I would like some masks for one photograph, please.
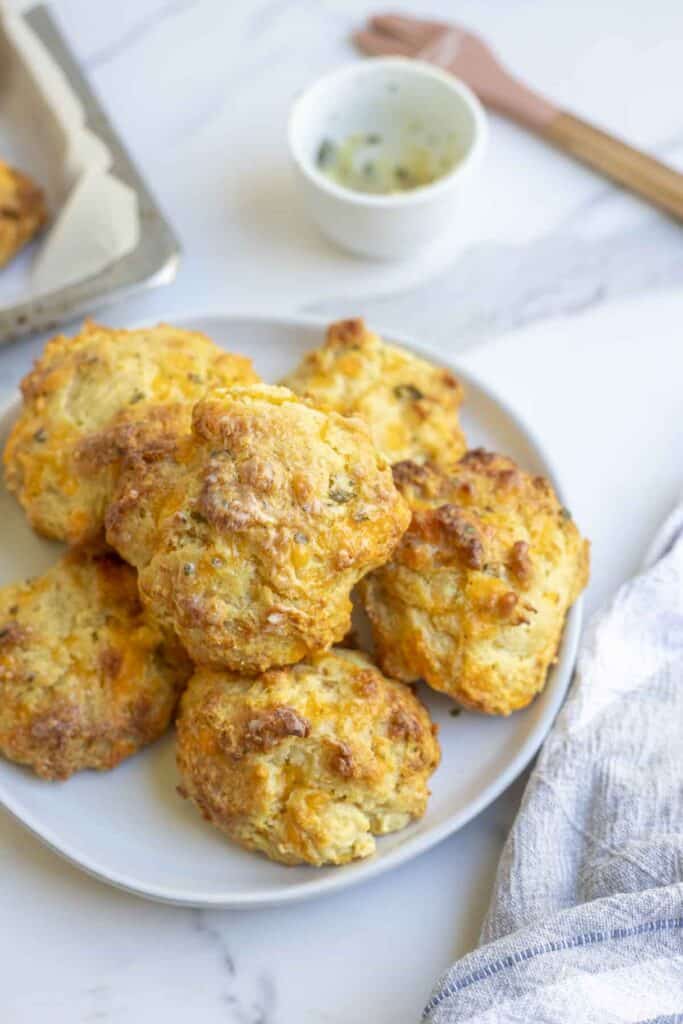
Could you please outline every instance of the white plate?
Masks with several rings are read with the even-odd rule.
[[[106,775],[88,771],[64,783],[47,783],[11,763],[0,760],[0,800],[15,817],[53,849],[89,873],[141,896],[186,905],[208,907],[243,907],[287,903],[345,887],[374,876],[419,854],[462,826],[494,800],[526,766],[544,738],[561,703],[571,675],[580,628],[581,602],[569,614],[558,659],[543,693],[528,709],[502,720],[464,712],[458,718],[449,716],[450,701],[424,688],[422,694],[441,729],[442,762],[433,779],[432,794],[425,818],[404,830],[379,839],[375,857],[340,868],[285,867],[232,845],[215,829],[204,822],[189,802],[178,797],[173,740],[171,735]],[[297,362],[303,353],[322,341],[322,321],[216,316],[188,317],[181,326],[204,331],[219,344],[251,356],[265,380],[276,381]],[[463,422],[471,446],[483,445],[510,455],[526,469],[549,476],[562,495],[556,469],[528,429],[484,384],[453,366],[467,388]],[[58,556],[59,546],[39,539],[28,526],[16,501],[0,488],[0,584],[43,571]],[[19,405],[15,403],[0,417],[0,445],[3,444]],[[411,349],[430,355],[422,345],[400,341]]]

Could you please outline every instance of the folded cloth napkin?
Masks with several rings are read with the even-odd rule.
[[[452,966],[438,983],[423,1015],[430,1024],[551,1024],[619,1024],[683,1021],[683,503],[668,519],[651,548],[643,573],[621,588],[611,605],[595,618],[584,640],[572,691],[541,752],[501,859],[492,902],[481,936],[482,946]]]

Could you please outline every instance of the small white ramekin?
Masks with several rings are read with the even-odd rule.
[[[307,207],[323,233],[349,251],[377,259],[403,259],[411,257],[447,233],[458,230],[458,211],[467,185],[484,152],[488,133],[485,111],[469,88],[449,73],[421,61],[391,57],[357,62],[322,77],[295,101],[289,118],[289,144],[295,170]],[[359,132],[381,133],[394,128],[398,120],[418,119],[433,132],[455,132],[462,156],[454,168],[432,184],[404,192],[384,195],[358,192],[337,184],[318,169],[316,159],[322,141],[331,137],[339,141]]]

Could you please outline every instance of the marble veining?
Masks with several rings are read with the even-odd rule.
[[[227,1019],[235,1024],[273,1024],[276,1001],[276,984],[269,973],[259,973],[250,985],[245,979],[245,970],[238,972],[237,963],[231,951],[224,931],[220,926],[222,914],[196,908],[189,912],[193,930],[206,944],[213,954],[218,956],[222,980],[219,996],[221,1002],[226,1008]]]
[[[362,298],[363,315],[386,328],[424,338],[436,347],[461,349],[549,317],[572,315],[611,300],[626,297],[651,289],[683,285],[683,247],[680,227],[659,214],[647,214],[627,230],[595,238],[583,235],[579,223],[590,230],[590,219],[610,197],[599,196],[577,211],[575,231],[566,226],[525,245],[482,243],[471,246],[455,264],[438,273],[434,279],[396,295]],[[311,304],[310,311],[336,317],[356,314],[360,305],[357,298],[347,298]]]
[[[200,936],[205,937],[211,946],[217,948],[221,956],[224,968],[229,977],[234,978],[236,969],[234,960],[226,945],[223,934],[209,919],[207,911],[197,908],[190,911],[193,928]]]

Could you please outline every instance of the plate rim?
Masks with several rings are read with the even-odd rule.
[[[276,885],[268,890],[227,891],[211,895],[200,891],[142,884],[120,872],[111,872],[92,858],[82,855],[54,834],[52,829],[39,824],[32,813],[20,809],[4,781],[0,778],[0,804],[19,824],[66,861],[97,880],[141,898],[175,906],[203,909],[253,909],[288,905],[339,891],[366,882],[415,858],[438,844],[473,820],[512,784],[529,764],[545,739],[563,702],[574,672],[583,617],[583,594],[569,610],[563,631],[555,685],[548,704],[539,721],[503,771],[460,811],[423,833],[410,838],[383,856],[369,858],[320,878],[297,883],[286,888]],[[498,391],[483,380],[481,375],[458,365],[457,358],[451,359],[412,337],[372,326],[380,335],[418,355],[432,359],[462,377],[466,389],[469,381],[500,409],[541,460],[561,501],[567,503],[566,491],[555,463],[534,431]],[[304,314],[254,313],[239,311],[192,311],[173,315],[174,325],[181,327],[200,320],[216,320],[292,328],[303,326],[326,329],[331,318]],[[0,405],[0,425],[15,416],[20,406],[20,396],[16,394]],[[146,318],[128,325],[130,330],[152,326]]]

